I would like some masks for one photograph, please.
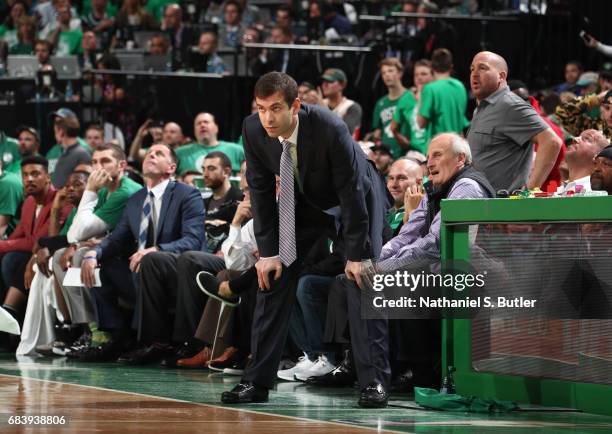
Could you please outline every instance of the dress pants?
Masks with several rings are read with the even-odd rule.
[[[133,305],[136,302],[139,277],[137,273],[132,273],[129,268],[129,259],[116,257],[104,260],[101,265],[100,272],[101,287],[94,287],[90,289],[92,299],[99,329],[103,331],[112,331],[125,330],[129,328],[130,323],[125,314],[120,307],[119,302],[119,298]],[[138,316],[138,311],[133,314]]]
[[[30,252],[25,252],[15,251],[6,253],[0,258],[1,268],[0,303],[4,302],[4,299],[10,287],[14,287],[25,293],[24,282],[24,275],[26,266],[32,255]]]
[[[95,320],[95,315],[90,293],[88,288],[82,287],[64,286],[63,282],[66,272],[60,267],[60,259],[65,251],[65,247],[56,251],[53,256],[52,267],[53,265],[53,273],[61,289],[68,308],[70,313],[70,319],[73,324],[83,324],[91,322]],[[91,248],[81,248],[76,251],[72,261],[73,266],[80,266],[83,257]]]
[[[207,301],[207,297],[199,288],[195,279],[198,271],[207,271],[215,274],[224,268],[225,264],[222,258],[206,252],[193,251],[180,254],[166,252],[156,252],[146,255],[143,259],[141,265],[141,287],[137,305],[142,313],[137,323],[139,341],[146,343],[159,342],[184,342],[193,336]],[[174,325],[170,320],[170,310],[171,306],[175,306]]]

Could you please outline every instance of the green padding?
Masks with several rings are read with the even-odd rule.
[[[416,403],[427,408],[446,411],[482,413],[501,413],[520,409],[515,402],[509,401],[504,401],[493,399],[485,399],[472,396],[468,397],[456,394],[442,394],[433,389],[415,387],[414,390]]]

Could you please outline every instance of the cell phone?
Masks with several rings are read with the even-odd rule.
[[[589,34],[585,33],[587,32],[583,30],[581,30],[579,34],[580,36],[586,43],[590,43],[592,38]]]

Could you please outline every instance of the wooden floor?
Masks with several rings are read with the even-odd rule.
[[[25,425],[9,425],[8,419],[11,415],[64,416],[65,425],[27,425],[27,430],[32,432],[59,433],[141,433],[146,432],[199,433],[232,433],[242,432],[267,434],[280,433],[362,433],[371,429],[286,416],[271,415],[238,409],[233,409],[123,392],[118,392],[91,387],[0,375],[0,413],[4,416],[0,424],[0,432],[5,433],[24,433]]]
[[[393,394],[388,409],[363,409],[356,406],[358,394],[354,388],[326,388],[309,386],[302,383],[279,382],[270,393],[270,402],[238,406],[223,406],[220,402],[221,393],[232,388],[239,379],[203,370],[163,369],[155,365],[136,367],[110,363],[83,364],[64,358],[43,358],[17,357],[13,354],[0,353],[0,433],[154,433],[158,434],[205,433],[241,433],[292,434],[388,432],[442,434],[591,434],[612,434],[612,417],[608,417],[558,409],[524,408],[520,411],[502,414],[475,414],[431,411],[418,407],[406,393]],[[10,425],[10,416],[64,416],[65,425]]]

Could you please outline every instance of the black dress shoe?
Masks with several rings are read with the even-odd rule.
[[[320,386],[343,387],[353,385],[356,379],[356,374],[353,365],[351,350],[344,350],[344,358],[340,364],[330,372],[322,376],[314,377],[309,377],[306,382],[307,384]]]
[[[200,352],[205,347],[204,343],[195,339],[191,339],[178,346],[173,354],[162,359],[159,365],[166,368],[177,368],[177,360],[190,358],[194,356]]]
[[[226,305],[233,307],[237,306],[240,302],[240,297],[236,297],[228,298],[220,295],[218,291],[220,283],[217,277],[210,273],[205,271],[200,271],[196,276],[196,282],[200,289],[210,297],[215,299]]]
[[[122,350],[122,345],[115,341],[111,341],[97,346],[91,346],[85,347],[72,353],[71,352],[71,357],[82,362],[98,362],[115,361],[121,352]]]
[[[131,365],[143,365],[153,363],[158,363],[163,359],[173,353],[170,346],[165,347],[154,345],[150,345],[148,346],[143,346],[120,356],[117,360],[120,363]]]
[[[388,398],[388,394],[384,386],[379,383],[371,383],[362,390],[360,396],[358,403],[359,406],[365,408],[383,408],[387,406]]]
[[[268,402],[268,389],[254,384],[251,382],[242,382],[238,384],[230,391],[223,392],[221,398],[221,402],[228,404],[251,403]]]

